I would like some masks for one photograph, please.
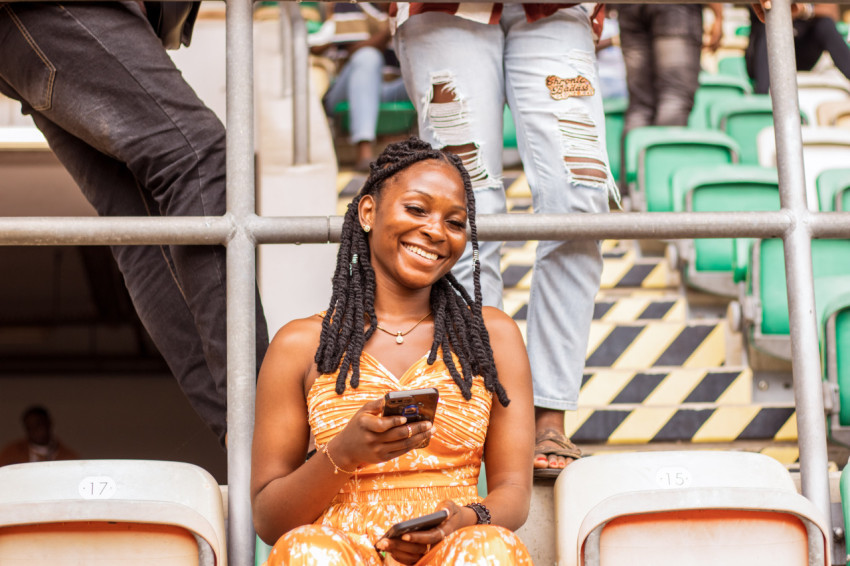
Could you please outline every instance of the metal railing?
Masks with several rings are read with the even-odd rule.
[[[254,149],[252,0],[228,0],[226,18],[227,54],[227,212],[223,217],[137,218],[0,218],[0,245],[52,245],[224,244],[227,248],[227,357],[228,483],[228,555],[232,565],[252,565],[255,539],[252,526],[249,487],[255,388],[255,247],[264,243],[323,243],[339,241],[341,217],[260,217],[255,214],[254,183]],[[477,230],[481,240],[702,238],[741,237],[781,237],[784,243],[789,304],[793,370],[803,494],[817,506],[829,526],[831,513],[827,469],[827,451],[812,273],[811,237],[850,238],[850,213],[811,213],[806,206],[801,134],[796,89],[795,61],[789,0],[774,0],[766,22],[780,189],[780,212],[582,214],[574,215],[497,215],[480,217]],[[307,111],[298,110],[295,116],[296,163],[307,162]],[[294,108],[306,109],[306,73],[303,68],[292,71],[305,79],[293,83]],[[300,40],[293,44],[292,61],[301,58]],[[651,0],[651,3],[666,3],[670,0]],[[292,13],[290,3],[283,12]]]

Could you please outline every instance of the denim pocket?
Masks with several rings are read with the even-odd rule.
[[[49,110],[51,106],[56,69],[40,48],[21,20],[16,14],[12,5],[7,4],[0,6],[0,36],[5,36],[2,41],[3,57],[10,64],[0,65],[0,76],[18,93],[25,103],[37,111]]]

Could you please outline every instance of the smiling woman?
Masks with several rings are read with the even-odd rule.
[[[534,426],[530,370],[521,334],[512,319],[497,309],[482,306],[476,254],[473,298],[450,273],[465,249],[469,224],[472,249],[477,250],[474,201],[469,177],[458,157],[435,150],[419,139],[412,139],[389,146],[371,167],[371,173],[346,215],[328,312],[289,323],[276,336],[265,359],[258,382],[252,472],[254,526],[264,541],[275,544],[268,564],[493,564],[531,564],[526,548],[512,532],[525,522],[530,500]],[[390,391],[434,388],[440,393],[434,423],[383,415],[383,396]],[[392,538],[383,537],[392,525],[431,513],[444,508],[449,516],[435,527]],[[487,458],[488,496],[482,500],[476,492],[482,456]],[[304,462],[312,434],[319,453]]]

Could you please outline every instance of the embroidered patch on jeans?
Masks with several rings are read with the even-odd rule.
[[[580,75],[573,78],[561,78],[554,75],[549,75],[546,79],[546,85],[550,92],[550,96],[556,100],[563,100],[573,96],[592,96],[596,91],[588,79]]]

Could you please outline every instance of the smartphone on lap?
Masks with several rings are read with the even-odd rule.
[[[434,388],[421,389],[402,391],[393,391],[386,394],[384,400],[383,416],[404,416],[408,423],[427,420],[433,423],[440,393]]]
[[[418,517],[395,524],[388,530],[382,538],[398,538],[407,533],[422,531],[431,529],[442,523],[448,516],[448,511],[442,508],[441,510],[424,516]]]

